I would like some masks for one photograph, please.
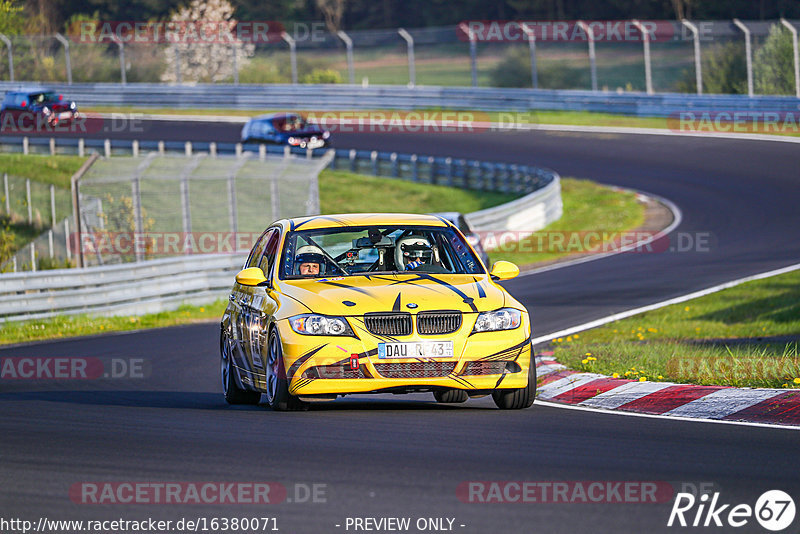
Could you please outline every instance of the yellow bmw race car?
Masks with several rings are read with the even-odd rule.
[[[313,401],[332,400],[347,394],[432,392],[437,402],[456,403],[491,394],[498,407],[505,409],[528,408],[534,402],[536,382],[528,311],[494,281],[516,277],[519,271],[513,263],[499,261],[488,272],[462,234],[449,221],[435,216],[395,214],[346,214],[275,221],[257,240],[242,271],[238,273],[221,324],[221,371],[224,396],[230,404],[258,404],[263,392],[270,406],[277,410],[298,409]]]

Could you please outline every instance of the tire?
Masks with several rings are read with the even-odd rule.
[[[271,408],[276,411],[283,411],[307,409],[307,404],[303,402],[297,397],[289,393],[288,388],[288,380],[285,370],[281,342],[277,329],[273,329],[269,336],[266,367],[266,381],[267,389],[266,393],[267,401]]]
[[[462,403],[467,401],[469,397],[465,390],[453,389],[449,389],[445,390],[439,390],[434,392],[434,397],[438,403]]]
[[[234,376],[235,372],[232,357],[232,350],[231,341],[224,331],[222,331],[220,340],[221,362],[221,378],[224,397],[228,404],[237,405],[257,405],[261,397],[261,393],[256,391],[246,390],[239,387]]]
[[[528,408],[533,404],[536,394],[536,374],[535,361],[533,356],[533,352],[531,349],[531,357],[528,374],[528,385],[523,388],[502,390],[500,389],[496,390],[492,393],[492,397],[498,408],[503,409],[512,410]]]

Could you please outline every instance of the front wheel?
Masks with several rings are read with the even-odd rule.
[[[443,390],[435,391],[434,394],[435,400],[439,403],[462,403],[467,401],[469,397],[467,392],[465,390],[453,389]]]
[[[266,377],[267,392],[266,392],[267,400],[272,409],[276,411],[282,411],[303,409],[308,406],[295,396],[290,394],[288,390],[288,378],[286,374],[282,352],[282,347],[279,335],[277,329],[273,329],[269,336],[268,347]]]
[[[531,357],[528,374],[528,383],[526,387],[515,389],[501,389],[495,390],[492,394],[493,399],[498,408],[503,409],[522,409],[530,407],[534,401],[536,393],[536,383],[537,379],[536,374],[535,360],[533,356],[533,352],[531,349]]]
[[[232,342],[223,330],[221,334],[220,346],[221,356],[221,379],[224,396],[227,403],[232,405],[243,404],[255,405],[259,403],[261,396],[261,392],[246,390],[239,387],[234,376],[235,372],[232,355]]]

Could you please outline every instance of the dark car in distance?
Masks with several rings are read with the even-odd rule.
[[[76,102],[65,99],[63,95],[51,90],[40,88],[7,92],[0,106],[0,123],[4,130],[12,129],[37,129],[48,126],[53,127],[61,123],[68,123],[79,116]]]
[[[249,120],[242,129],[241,136],[242,143],[264,143],[286,145],[314,149],[330,146],[330,132],[311,122],[301,115],[296,113],[276,113],[259,116]]]

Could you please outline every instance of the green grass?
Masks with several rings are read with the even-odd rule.
[[[553,340],[555,357],[569,367],[611,375],[616,372],[622,378],[638,378],[644,376],[651,380],[739,386],[772,387],[800,387],[800,362],[797,343],[771,339],[775,336],[800,336],[800,270],[785,274],[747,283],[690,301],[662,308],[575,335]]]
[[[365,212],[392,212],[421,213],[445,211],[458,211],[466,213],[498,205],[516,199],[515,195],[501,193],[467,190],[456,188],[360,175],[347,172],[326,170],[321,173],[319,182],[321,212],[325,214],[334,213]]]
[[[45,156],[41,157],[18,154],[0,154],[0,172],[23,177],[46,184],[68,189],[71,177],[81,166],[87,158],[76,156],[59,156],[53,157]]]
[[[632,192],[615,190],[590,181],[571,178],[562,178],[563,216],[545,228],[517,242],[503,244],[493,250],[488,250],[490,261],[506,260],[522,265],[558,259],[573,253],[587,253],[576,250],[570,243],[570,238],[585,236],[585,232],[594,232],[610,234],[632,230],[641,225],[645,219],[645,208]]]
[[[61,316],[50,319],[32,321],[3,323],[0,327],[0,344],[9,344],[48,339],[59,339],[71,337],[150,328],[166,327],[203,321],[212,321],[219,320],[227,304],[227,299],[220,299],[213,303],[203,306],[184,305],[173,311],[162,312],[137,316],[104,317],[84,315]]]

